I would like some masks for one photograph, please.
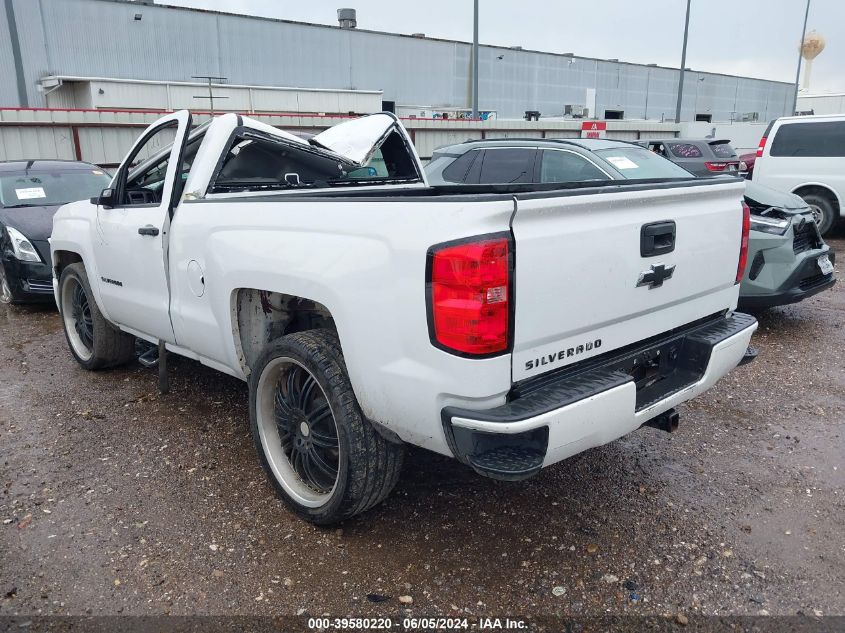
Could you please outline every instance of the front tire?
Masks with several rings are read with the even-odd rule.
[[[810,208],[812,212],[820,233],[822,236],[826,236],[834,227],[838,218],[833,203],[827,196],[815,193],[812,193],[801,196]]]
[[[6,275],[5,268],[0,261],[0,304],[10,304],[14,303],[14,298]]]
[[[404,445],[393,443],[384,438],[364,416],[353,392],[336,335],[326,330],[313,330],[287,335],[270,343],[256,363],[249,380],[251,428],[261,463],[280,496],[295,513],[316,524],[332,524],[367,510],[379,503],[390,493],[399,477],[404,455]]]
[[[124,364],[134,358],[135,344],[135,337],[122,332],[104,318],[97,305],[91,290],[83,263],[68,265],[62,272],[59,283],[59,307],[66,338],[72,354],[79,364],[88,371]]]

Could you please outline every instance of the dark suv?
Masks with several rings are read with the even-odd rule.
[[[739,174],[741,161],[728,140],[702,139],[676,139],[642,140],[636,142],[648,149],[679,165],[688,171],[700,177],[728,174],[735,175]]]

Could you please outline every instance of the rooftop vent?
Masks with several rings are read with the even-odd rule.
[[[340,28],[347,29],[354,29],[357,27],[356,10],[353,8],[341,8],[337,10],[338,21]]]
[[[523,50],[523,47],[519,45],[515,45],[508,47],[512,50]]]
[[[425,37],[425,33],[419,32],[415,33],[413,33],[412,32],[411,37],[422,39],[426,38]]]

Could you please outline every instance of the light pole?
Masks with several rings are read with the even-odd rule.
[[[691,0],[687,0],[685,24],[683,42],[681,65],[679,79],[678,91],[675,120],[676,123],[680,123],[685,71],[686,65],[686,60],[688,37]]]
[[[793,115],[797,109],[797,101],[799,88],[799,84],[803,51],[803,47],[805,39],[811,0],[807,0],[803,25],[801,40],[799,46],[798,61],[796,75],[794,96],[792,110],[790,114]]]
[[[474,22],[473,33],[472,56],[472,119],[478,119],[479,115],[479,99],[478,95],[479,83],[479,45],[478,41],[479,35],[479,0],[474,0]]]

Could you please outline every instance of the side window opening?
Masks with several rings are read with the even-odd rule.
[[[394,130],[387,137],[377,150],[370,162],[371,166],[378,170],[377,156],[383,168],[383,173],[377,175],[387,178],[402,179],[415,179],[419,177],[415,164],[403,138]]]
[[[172,121],[155,130],[135,151],[128,159],[129,170],[125,183],[120,189],[119,206],[129,206],[141,204],[159,204],[162,199],[162,192],[169,162],[169,155],[178,127],[178,122]]]
[[[194,161],[200,146],[205,136],[204,130],[189,140],[185,147],[180,173],[180,179],[175,185],[174,200],[180,200]]]
[[[141,146],[130,161],[130,171],[123,192],[122,205],[160,203],[171,151],[178,124],[174,122],[160,129]],[[198,150],[204,137],[207,123],[195,130],[185,148],[180,173],[180,181],[175,183],[173,199],[178,200],[181,196],[182,192]]]

